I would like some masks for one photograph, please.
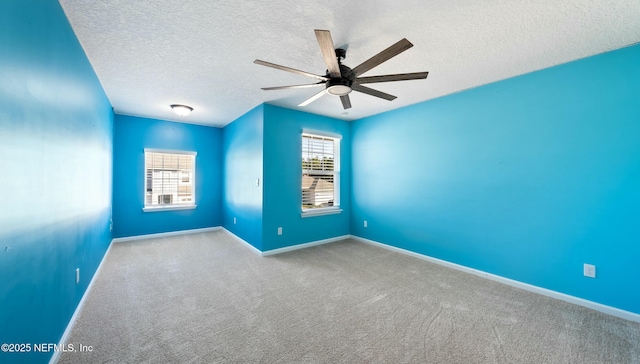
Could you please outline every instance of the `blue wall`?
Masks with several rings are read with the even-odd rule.
[[[110,230],[113,121],[111,107],[85,55],[57,1],[4,0],[0,6],[0,162],[0,189],[3,193],[0,215],[0,343],[58,343],[111,240]],[[53,353],[0,353],[0,362],[47,362]],[[80,268],[81,276],[79,284],[75,282],[75,268]]]
[[[224,171],[223,180],[223,199],[224,227],[228,230],[262,251],[263,201],[263,144],[264,132],[263,105],[259,105],[223,128],[224,160],[223,167]]]
[[[351,182],[350,127],[349,122],[269,105],[264,105],[264,190],[263,251],[350,234],[350,190]],[[301,135],[303,128],[342,136],[340,149],[341,153],[340,196],[342,213],[338,214],[301,218]],[[283,228],[283,235],[277,235],[278,226]]]
[[[553,290],[634,312],[640,314],[640,292],[637,288],[637,266],[640,255],[640,230],[637,223],[640,209],[640,46],[634,46],[515,78],[357,121],[352,124],[353,181],[352,192],[352,234]],[[597,279],[583,277],[583,263],[596,264]],[[369,228],[363,228],[363,220],[368,220]]]
[[[217,128],[116,114],[114,126],[114,150],[113,207],[114,237],[126,237],[167,232],[220,226],[222,222],[222,130]],[[144,202],[144,148],[197,152],[196,161],[196,209],[152,212],[143,212]]]

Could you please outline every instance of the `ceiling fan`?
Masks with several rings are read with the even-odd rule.
[[[406,38],[399,41],[352,69],[340,62],[346,57],[346,49],[335,48],[331,35],[329,31],[316,29],[315,34],[327,68],[326,75],[318,75],[288,67],[256,59],[253,63],[313,78],[320,81],[316,83],[286,86],[266,87],[261,90],[276,90],[321,87],[325,88],[298,105],[302,108],[326,94],[339,96],[344,109],[352,108],[349,96],[350,91],[356,91],[391,101],[397,97],[362,85],[364,84],[382,82],[424,79],[428,77],[428,72],[423,72],[385,75],[365,77],[360,77],[361,75],[413,46]]]

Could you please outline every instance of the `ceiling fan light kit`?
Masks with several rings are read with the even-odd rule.
[[[338,80],[341,82],[331,82],[334,80],[329,80],[327,83],[326,90],[329,94],[339,96],[344,96],[349,94],[352,90],[351,86],[346,82],[342,82],[342,80]]]
[[[346,56],[346,50],[339,48],[335,48],[329,30],[316,30],[315,34],[327,68],[326,75],[319,75],[256,59],[253,63],[273,68],[313,78],[320,82],[309,84],[261,88],[265,90],[275,90],[317,87],[324,86],[323,90],[315,94],[297,106],[303,107],[327,94],[339,96],[345,110],[351,108],[349,95],[353,90],[390,101],[397,97],[365,86],[361,84],[384,82],[424,79],[428,77],[428,72],[422,72],[364,77],[359,76],[410,48],[414,45],[405,38],[401,40],[352,69],[341,63]]]

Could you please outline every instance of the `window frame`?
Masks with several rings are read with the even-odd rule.
[[[143,212],[155,212],[181,210],[194,209],[197,207],[196,200],[196,170],[197,152],[192,151],[174,150],[169,150],[145,148],[143,153],[144,163],[144,178],[143,201]],[[153,205],[147,205],[147,192],[148,194],[147,185],[149,180],[147,172],[147,153],[174,155],[182,156],[185,155],[193,157],[193,165],[189,176],[189,180],[192,185],[192,202],[180,203],[179,202],[167,204]],[[178,178],[179,182],[183,180],[182,178]]]
[[[334,134],[320,131],[303,129],[300,138],[301,156],[303,152],[302,147],[305,137],[312,137],[326,139],[332,139],[334,144],[333,159],[334,157],[334,167],[332,172],[325,171],[309,170],[302,169],[302,160],[300,167],[301,174],[299,179],[300,183],[298,191],[300,198],[301,217],[305,218],[308,217],[320,216],[334,214],[338,214],[342,212],[340,205],[340,178],[341,150],[340,146],[342,138],[341,135]],[[302,179],[305,174],[325,174],[333,176],[333,198],[334,202],[333,206],[324,207],[306,208],[302,207]]]

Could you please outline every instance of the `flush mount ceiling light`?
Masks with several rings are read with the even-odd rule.
[[[186,116],[190,114],[193,110],[193,108],[185,105],[177,104],[175,104],[169,105],[178,116]]]

